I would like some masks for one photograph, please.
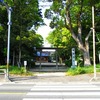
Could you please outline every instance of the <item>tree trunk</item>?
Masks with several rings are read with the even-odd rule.
[[[15,63],[15,51],[13,49],[13,67]]]
[[[21,49],[19,45],[19,53],[18,64],[19,69],[21,66]]]
[[[90,59],[89,50],[87,52],[87,50],[83,52],[84,64],[84,66],[88,66],[91,65]]]
[[[66,5],[66,24],[65,24],[67,29],[70,30],[71,33],[73,38],[76,42],[78,44],[78,48],[79,48],[81,52],[82,50],[84,61],[84,66],[88,66],[91,65],[89,51],[89,45],[88,40],[91,33],[91,29],[90,31],[87,35],[85,39],[85,43],[83,40],[82,35],[82,31],[81,18],[83,5],[83,1],[81,1],[81,5],[79,6],[81,6],[80,10],[77,15],[77,26],[78,28],[77,33],[79,34],[75,34],[74,30],[72,26],[73,26],[72,23],[71,19],[72,20],[71,18],[70,9],[72,1],[73,0],[67,0]]]
[[[81,52],[82,50],[84,62],[84,66],[90,66],[91,65],[90,56],[89,49],[89,45],[88,41],[85,41],[85,46],[82,46],[84,45],[80,42],[78,42],[78,46],[80,50]]]

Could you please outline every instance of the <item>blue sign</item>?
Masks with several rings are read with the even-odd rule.
[[[0,0],[0,2],[3,2],[3,0]]]
[[[50,53],[48,52],[37,52],[37,56],[43,56],[41,57],[45,56],[45,57],[50,55]]]

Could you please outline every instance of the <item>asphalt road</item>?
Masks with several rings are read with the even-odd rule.
[[[0,87],[0,100],[22,100],[27,93],[29,90],[30,92],[30,89],[35,85],[33,84],[1,84]]]
[[[30,84],[24,83],[26,84],[22,83],[24,84],[16,83],[7,83],[5,84],[0,84],[0,100],[100,100],[100,85],[98,84],[54,84],[56,83],[48,84],[49,83],[41,84]]]

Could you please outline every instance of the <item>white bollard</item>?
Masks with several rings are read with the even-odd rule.
[[[27,71],[26,67],[27,65],[27,61],[24,61],[25,73]]]

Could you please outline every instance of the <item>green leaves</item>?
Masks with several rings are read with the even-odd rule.
[[[57,30],[57,29],[50,33],[49,32],[49,36],[47,38],[48,42],[54,45],[54,46],[61,47],[69,47],[69,44],[71,46],[70,42],[71,43],[73,41],[70,31],[65,28],[61,28],[63,29],[58,30],[60,29]]]
[[[10,40],[11,44],[10,43],[11,48],[10,51],[11,51],[10,55],[12,59],[13,50],[15,53],[18,61],[18,55],[21,51],[19,50],[23,49],[22,52],[22,57],[24,57],[23,54],[25,55],[25,53],[27,57],[32,56],[33,56],[32,54],[33,50],[32,52],[34,46],[38,47],[42,45],[43,44],[43,40],[42,36],[41,36],[37,34],[36,35],[36,30],[43,22],[41,14],[41,10],[39,9],[38,0],[28,0],[28,3],[27,0],[4,0],[4,1],[7,5],[12,7],[13,11],[12,12],[11,19],[12,23],[11,30],[11,36]],[[7,25],[8,19],[7,15],[7,10],[4,5],[0,3],[0,45],[1,43],[0,48],[0,54],[2,59],[5,60],[4,56],[5,58],[6,56],[4,52],[4,47],[5,49],[7,48],[6,43],[7,45],[7,33],[8,29]],[[31,30],[30,29],[35,31],[28,31]],[[0,58],[0,62],[1,64],[1,60]]]
[[[3,29],[3,28],[0,24],[0,33]]]
[[[94,6],[95,4],[100,3],[100,1],[98,0],[83,0],[84,5]]]
[[[9,5],[9,6],[13,6],[14,5],[14,1],[13,3],[14,0],[5,0],[3,1]]]

